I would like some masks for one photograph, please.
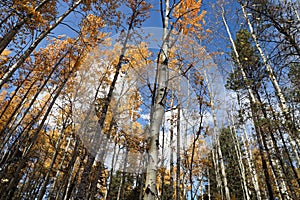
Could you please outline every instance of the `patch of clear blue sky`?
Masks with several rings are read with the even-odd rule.
[[[77,33],[73,30],[69,27],[71,27],[76,30],[78,30],[78,25],[83,17],[81,13],[76,12],[72,12],[63,22],[63,24],[62,24],[61,24],[52,31],[52,36],[55,36],[65,34],[70,37],[76,37]],[[150,13],[149,18],[141,25],[144,27],[162,27],[162,22],[160,10],[160,5],[158,0],[149,0],[151,1],[147,1],[154,7],[150,10]],[[65,12],[68,7],[69,6],[65,3],[61,1],[59,1],[57,6],[59,14],[61,14]],[[130,15],[130,10],[124,6],[120,8],[120,10],[125,12],[126,15]],[[68,26],[64,25],[64,24],[68,24]]]
[[[79,31],[79,24],[83,16],[83,15],[78,12],[72,12],[63,22],[63,23],[57,26],[51,33],[48,37],[55,37],[58,35],[65,35],[69,37],[76,37],[77,33],[73,30]],[[151,3],[153,7],[150,11],[149,18],[141,25],[144,27],[162,27],[162,22],[160,10],[160,5],[158,0],[148,0],[147,2]],[[219,20],[217,16],[216,10],[212,9],[211,6],[212,4],[216,4],[216,2],[211,0],[203,0],[202,7],[201,9],[207,11],[207,14],[204,20],[208,21],[207,27],[212,26],[217,27],[221,25],[214,24]],[[61,14],[67,10],[68,6],[69,5],[64,2],[60,0],[57,4],[58,13]],[[216,47],[210,46],[210,49],[214,50],[227,48],[224,45],[227,44],[223,42]],[[124,6],[120,8],[127,16],[131,14],[129,9]],[[238,23],[234,22],[230,19],[230,26],[232,27]],[[48,42],[44,41],[39,46],[45,46]],[[229,4],[229,7],[233,8],[237,5]],[[112,33],[112,35],[115,34],[112,30],[106,29]],[[217,30],[221,32],[223,30]],[[220,40],[221,38],[217,39]],[[223,35],[225,34],[220,34]]]

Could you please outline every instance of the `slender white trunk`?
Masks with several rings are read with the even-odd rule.
[[[277,98],[278,98],[280,107],[285,118],[287,127],[291,130],[289,130],[289,134],[292,138],[296,138],[299,137],[298,132],[297,134],[298,131],[293,130],[293,123],[290,116],[286,100],[282,92],[275,75],[273,69],[269,63],[261,47],[252,25],[247,15],[246,8],[242,5],[241,4],[242,11],[247,23],[252,37],[263,61],[267,71],[270,79],[275,90]],[[283,173],[280,166],[279,167],[277,158],[272,158],[276,160],[274,160],[274,164],[278,171],[277,175],[279,175],[280,185],[279,184],[284,199],[290,199],[287,188],[285,182],[283,178]],[[269,144],[271,148],[269,149],[273,149],[274,145],[272,141]]]
[[[61,142],[65,134],[65,132],[66,131],[62,130],[57,141],[56,142],[54,155],[53,153],[52,157],[51,162],[45,177],[44,180],[44,181],[41,187],[40,192],[37,199],[42,200],[44,195],[46,191],[46,188],[49,182],[50,176],[51,171],[54,165],[56,160],[59,153],[60,145],[61,147]],[[70,141],[69,140],[67,147],[68,149],[69,143]],[[64,157],[66,156],[66,152],[65,151]],[[61,164],[61,166],[63,162],[62,160]],[[54,186],[53,183],[52,186]]]
[[[217,188],[219,193],[222,197],[223,199],[224,194],[223,196],[222,183],[219,171],[219,165],[217,151],[215,148],[212,151],[212,157],[215,173],[216,174]],[[215,138],[214,140],[216,140]]]
[[[274,171],[275,170],[271,170],[272,175],[274,179],[275,191],[276,189],[278,193],[282,193],[281,192],[281,189],[276,175]],[[280,195],[275,197],[278,198],[280,200],[282,200],[281,195],[279,194]]]
[[[241,73],[244,80],[245,81],[247,81],[247,78],[242,65],[241,64],[239,59],[239,55],[236,49],[236,47],[229,29],[227,22],[225,18],[225,12],[223,6],[222,9],[222,16],[223,22],[224,24],[230,40],[235,54],[237,63]],[[247,89],[249,96],[250,102],[255,105],[259,104],[255,97],[252,90],[249,85],[247,85]],[[276,172],[275,172],[272,167],[272,172],[274,176],[276,184],[277,187],[278,185],[278,188],[283,188],[279,186],[285,186],[285,183],[283,179],[281,185],[278,184],[276,175],[277,176]],[[283,106],[282,109],[283,110],[287,111],[286,103],[283,103],[281,102],[280,105]],[[284,97],[282,100],[283,95],[282,94],[280,90],[280,93],[282,96],[279,97],[280,101],[282,101],[285,102]],[[256,137],[262,141],[263,139],[261,134],[257,134],[259,135]],[[246,18],[248,19],[243,6],[242,5],[243,12]],[[274,80],[273,78],[272,82],[272,84],[275,79],[276,82],[275,76],[273,76]],[[257,114],[253,113],[251,114],[254,116]],[[272,160],[268,160],[271,162],[270,164],[272,165]],[[285,189],[279,189],[282,191]],[[253,33],[253,28],[251,32]],[[286,114],[288,114],[287,113],[283,111]],[[287,115],[285,115],[286,118]]]
[[[179,103],[177,113],[177,150],[176,167],[176,200],[180,200],[180,170],[181,164],[180,145],[181,141],[180,136],[180,120],[181,116],[180,107],[180,98],[178,97],[179,100],[178,101]]]
[[[294,155],[295,157],[296,162],[295,164],[298,169],[300,166],[300,162],[299,153],[296,146],[297,142],[292,139],[292,138],[288,136],[287,139],[288,140],[288,144],[290,144]]]
[[[243,129],[242,140],[245,150],[246,158],[248,163],[249,169],[251,176],[252,181],[256,195],[257,200],[261,200],[262,199],[260,190],[259,185],[258,178],[254,163],[253,162],[253,158],[252,153],[249,147],[249,142],[247,133],[245,128],[243,125]]]
[[[209,95],[210,99],[211,111],[214,125],[213,132],[215,139],[216,148],[218,156],[220,160],[220,168],[223,180],[224,187],[225,191],[225,198],[226,200],[230,200],[230,194],[228,184],[223,157],[221,148],[219,138],[217,123],[216,113],[214,103],[213,85],[208,80],[206,71],[205,70],[204,74],[208,88]]]
[[[200,179],[199,182],[199,195],[201,199],[202,200],[203,200],[203,192],[202,183],[203,179],[201,171],[200,171],[198,175],[198,179]]]
[[[245,168],[243,163],[241,149],[240,150],[240,145],[236,136],[236,130],[234,126],[234,121],[232,111],[231,113],[231,118],[232,126],[230,128],[232,137],[234,144],[235,151],[237,155],[238,163],[241,175],[242,180],[242,185],[244,192],[244,199],[249,200],[250,200],[249,192],[247,184],[247,181],[245,173]]]
[[[183,109],[182,114],[183,118],[184,116],[185,124],[183,140],[183,146],[182,144],[183,152],[183,158],[187,158],[188,156],[186,155],[187,151],[186,147],[188,147],[187,143],[188,131],[188,117],[184,114],[186,114]],[[185,200],[187,192],[187,173],[183,173],[182,178],[182,183],[183,187],[182,198]],[[188,83],[187,90],[187,104],[186,102],[188,109],[190,106],[190,74],[188,71],[188,75],[187,85]],[[183,171],[186,172],[185,168]],[[185,163],[185,161],[182,162]]]
[[[207,191],[208,196],[208,200],[211,200],[211,194],[210,191],[211,193],[210,188],[210,180],[209,176],[210,178],[209,169],[207,169],[208,182]]]
[[[225,12],[223,6],[222,8],[222,17],[223,23],[225,27],[229,38],[234,52],[239,69],[242,75],[243,80],[246,81],[247,81],[247,77],[242,65],[239,58],[239,53],[237,51],[236,46],[233,39],[228,25],[225,16]],[[256,102],[256,100],[252,90],[248,84],[247,87],[247,91],[249,95],[251,101],[254,103]]]
[[[273,69],[269,63],[261,47],[252,25],[249,19],[244,5],[241,5],[242,11],[247,23],[252,37],[255,43],[256,47],[259,52],[262,59],[266,68],[266,70],[274,88],[276,93],[277,99],[278,97],[280,107],[285,118],[287,127],[289,130],[291,137],[295,138],[299,137],[299,131],[294,130],[293,125],[290,114],[288,108],[286,100],[282,92],[275,75]]]
[[[273,176],[274,180],[275,188],[280,192],[282,191],[278,180],[278,176],[274,168],[274,160],[272,158],[268,158],[270,167],[271,167],[271,170],[270,170]],[[261,137],[264,137],[260,134],[258,134],[257,138],[258,136],[260,140],[263,141],[263,138]],[[269,146],[268,144],[266,148],[269,148]],[[270,152],[267,152],[267,154],[270,154]],[[281,199],[281,196],[278,197]],[[272,155],[268,156],[271,157],[271,156]]]
[[[112,159],[111,160],[111,167],[109,177],[109,183],[106,188],[106,192],[104,196],[104,199],[106,200],[108,196],[109,194],[110,196],[112,181],[113,175],[115,168],[116,164],[115,163],[117,156],[118,153],[117,152],[117,143],[114,144]],[[118,133],[114,136],[113,140],[114,140],[118,137],[119,137]],[[118,148],[119,151],[121,149],[119,148]]]
[[[275,147],[273,146],[275,145],[269,136],[268,138],[267,136],[267,144],[269,149],[270,153],[271,160],[270,161],[273,166],[273,169],[272,169],[274,177],[276,180],[281,196],[282,199],[287,200],[291,199],[289,195],[287,186],[283,176],[283,171],[282,167],[284,167],[279,164],[279,161],[277,157],[275,156],[277,152],[273,152]]]
[[[163,40],[163,44],[160,55],[157,72],[158,74],[158,84],[156,92],[156,96],[155,101],[153,107],[153,111],[152,118],[150,124],[150,146],[147,167],[146,174],[145,191],[144,200],[155,200],[157,197],[156,181],[157,177],[158,158],[159,146],[159,135],[160,129],[165,111],[164,110],[165,98],[167,90],[168,72],[167,73],[168,67],[168,35],[168,26],[169,20],[168,18],[170,10],[169,5],[169,0],[166,0],[166,10],[164,18],[164,27]]]
[[[127,165],[128,159],[128,150],[129,152],[128,147],[126,143],[125,152],[125,156],[122,170],[121,174],[122,173],[121,181],[119,187],[117,196],[117,200],[123,199],[124,193],[125,181],[125,177]]]
[[[282,93],[272,68],[268,62],[266,57],[261,47],[260,48],[260,43],[259,43],[256,35],[254,32],[253,26],[252,25],[247,15],[247,13],[244,6],[242,4],[242,11],[244,16],[246,20],[252,37],[259,52],[261,57],[262,58],[264,63],[270,79],[276,92],[276,94],[279,100],[280,106],[283,112],[286,113],[288,112],[286,101]]]
[[[224,187],[225,191],[225,199],[227,200],[231,200],[229,190],[227,178],[225,170],[225,166],[222,153],[221,149],[220,144],[219,138],[217,138],[216,145],[218,155],[220,159],[220,164],[221,172],[223,180]]]
[[[68,179],[67,188],[65,193],[64,200],[68,200],[68,195],[66,195],[70,192],[69,191],[71,188],[73,176],[71,175],[70,175]],[[75,171],[77,170],[76,167],[77,165],[77,167],[80,166],[80,159],[81,161],[80,157],[77,157],[75,163],[72,167],[71,170],[71,174],[74,174],[79,173]],[[58,194],[56,197],[56,200],[58,200],[60,198]],[[79,170],[81,169],[77,169]]]
[[[63,165],[64,162],[68,151],[69,150],[69,146],[71,141],[71,138],[66,139],[68,140],[67,144],[65,148],[64,155],[61,162],[59,166],[59,170],[57,170],[57,172],[54,178],[54,180],[52,186],[52,191],[56,190],[55,189],[55,188],[58,178],[60,175]]]
[[[174,124],[175,118],[173,110],[174,104],[174,95],[172,91],[172,99],[171,108],[172,108],[171,112],[170,125],[170,197],[173,198],[174,194],[174,155],[174,150],[175,148],[173,142],[174,144]]]
[[[187,173],[184,173],[182,177],[183,189],[182,199],[186,200],[184,199],[186,199],[187,192],[188,184],[186,176]]]

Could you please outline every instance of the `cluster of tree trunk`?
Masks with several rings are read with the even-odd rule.
[[[84,199],[105,199],[109,200],[136,199],[152,200],[159,199],[198,199],[205,200],[258,199],[300,199],[300,136],[300,32],[299,3],[295,1],[247,0],[232,1],[230,5],[222,1],[209,5],[202,5],[201,1],[161,0],[156,4],[141,0],[111,1],[57,0],[45,0],[29,2],[9,0],[0,4],[0,199],[49,199],[53,200]],[[162,34],[157,50],[148,49],[140,36],[134,35],[154,10],[158,10],[161,16]],[[105,51],[98,50],[109,45],[109,35],[111,31],[119,33],[118,44]],[[218,38],[225,43],[220,47],[227,55],[215,51],[214,43]],[[227,64],[224,80],[220,81],[221,73],[218,59]],[[74,37],[55,34],[63,28],[71,30]],[[219,21],[204,20],[205,10],[212,13],[207,16]],[[241,22],[239,27],[234,26],[234,20]],[[141,116],[146,114],[150,117],[148,121]],[[234,19],[235,8],[239,19]],[[205,29],[213,25],[212,31]],[[212,54],[205,53],[212,48]],[[131,44],[140,39],[139,44]]]

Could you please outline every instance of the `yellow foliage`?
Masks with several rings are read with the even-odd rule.
[[[213,33],[210,29],[206,29],[206,33],[212,34]]]
[[[7,94],[7,91],[6,90],[2,90],[0,94],[0,102],[4,102],[3,101]]]
[[[4,49],[4,50],[1,54],[1,56],[7,56],[12,53],[10,52],[12,51],[10,51],[6,49]]]
[[[82,26],[81,31],[85,44],[87,44],[92,47],[94,47],[104,40],[108,35],[108,33],[100,32],[99,30],[105,26],[105,22],[104,21],[101,17],[93,15],[94,14],[89,14],[83,21],[81,25]]]
[[[2,66],[1,65],[4,65],[9,59],[9,54],[11,54],[11,52],[9,50],[5,49],[4,50],[1,54],[0,56],[0,69]],[[1,77],[3,72],[1,69],[0,71],[0,75]]]
[[[199,12],[202,4],[202,0],[181,0],[174,10],[173,15],[174,17],[179,19],[177,23],[177,24],[174,25],[181,29],[182,29],[184,35],[185,34],[186,35],[190,33],[195,33],[200,30],[200,31],[203,29],[201,25],[205,23],[204,18],[206,11]]]

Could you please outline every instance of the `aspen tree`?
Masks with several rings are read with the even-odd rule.
[[[145,9],[148,5],[145,5],[143,0],[135,2],[131,2],[130,7],[132,11],[131,16],[128,23],[128,28],[123,42],[122,45],[121,53],[119,57],[118,62],[115,67],[116,67],[116,70],[111,83],[109,87],[109,90],[107,94],[105,103],[102,110],[98,123],[98,128],[97,128],[100,132],[103,129],[110,102],[111,104],[113,92],[115,91],[116,84],[120,74],[122,66],[124,62],[124,58],[127,50],[127,46],[129,41],[131,32],[134,27],[137,23],[140,23],[139,14],[142,14],[141,9]],[[87,162],[84,168],[84,170],[82,174],[81,180],[76,198],[74,198],[80,200],[86,198],[88,191],[89,175],[91,171],[92,167],[93,164],[95,160],[95,156],[90,154],[89,154],[87,158]],[[100,135],[96,136],[95,141],[99,141],[99,136]]]
[[[15,26],[10,30],[2,37],[1,36],[0,45],[0,56],[2,53],[8,45],[14,38],[25,24],[29,22],[30,22],[30,20],[38,22],[43,20],[37,18],[41,18],[40,11],[41,9],[46,7],[47,6],[45,5],[51,1],[49,0],[44,0],[38,4],[34,9],[33,11],[30,11],[29,7],[28,10],[28,14],[22,19],[18,22],[17,22]],[[53,5],[47,5],[50,9],[52,6]],[[22,4],[21,1],[20,4]]]
[[[250,200],[249,192],[248,188],[247,183],[245,172],[245,169],[242,158],[241,148],[236,135],[237,134],[233,117],[232,111],[230,111],[231,122],[232,124],[230,128],[232,138],[234,142],[234,144],[235,150],[237,155],[239,168],[242,180],[242,184],[244,195],[244,199]]]
[[[176,200],[180,200],[181,198],[180,186],[180,182],[181,176],[180,177],[181,172],[180,167],[181,169],[181,151],[180,153],[181,145],[181,126],[180,127],[181,120],[181,116],[180,97],[179,99],[179,104],[177,108],[177,122],[176,126],[177,130],[176,133],[177,131],[176,151],[177,149],[176,156],[176,194]]]
[[[241,134],[243,145],[245,149],[245,154],[247,161],[249,169],[252,182],[253,183],[256,196],[257,200],[261,200],[262,199],[261,192],[259,186],[258,177],[253,160],[253,158],[252,153],[250,149],[250,145],[248,137],[248,133],[246,131],[245,125],[243,125],[242,128],[242,134]],[[242,112],[242,108],[240,98],[238,92],[237,94],[237,98],[240,111],[239,112]],[[242,117],[242,114],[240,113],[240,117]],[[242,120],[244,119],[239,119]]]
[[[279,101],[279,104],[285,118],[286,122],[285,124],[290,131],[291,137],[296,138],[294,139],[299,139],[299,131],[296,130],[295,126],[291,120],[291,118],[285,97],[282,92],[276,77],[274,73],[274,71],[266,57],[264,51],[263,51],[256,35],[254,31],[254,29],[251,23],[247,14],[247,12],[244,5],[242,3],[241,5],[242,11],[247,23],[252,37],[255,43],[257,49],[265,65],[266,70],[268,73],[269,77],[276,92],[276,95]]]
[[[231,199],[229,190],[227,178],[225,170],[225,166],[222,153],[221,147],[219,139],[218,132],[216,113],[214,103],[214,101],[213,86],[211,85],[206,77],[207,81],[210,99],[210,104],[212,115],[214,128],[213,129],[214,138],[215,138],[216,151],[218,155],[218,157],[220,161],[220,169],[223,180],[224,187],[225,191],[225,199],[229,200]],[[205,76],[208,76],[206,74],[205,72]]]
[[[233,51],[237,61],[239,69],[242,75],[243,80],[246,81],[247,79],[246,75],[242,66],[239,59],[239,55],[238,53],[233,39],[228,25],[225,16],[225,11],[223,7],[222,8],[222,20],[225,27],[230,40],[231,44],[233,48]],[[260,146],[260,150],[262,162],[264,166],[264,174],[266,179],[266,183],[268,188],[268,194],[270,199],[273,199],[274,197],[273,190],[271,186],[269,174],[267,170],[267,166],[262,150],[262,143],[259,135],[260,133],[260,131],[257,126],[256,128],[258,136],[258,141]],[[256,104],[256,100],[252,90],[248,84],[247,86],[247,90],[249,97],[251,103]],[[255,115],[255,113],[253,113],[251,114]],[[255,119],[252,120],[255,121]]]
[[[7,73],[6,71],[0,79],[0,89],[5,84],[14,73],[24,62],[30,55],[34,50],[47,35],[56,27],[72,12],[82,3],[82,0],[78,0],[78,1],[73,4],[75,5],[70,6],[70,8],[62,15],[51,25],[50,25],[48,29],[40,34],[39,35],[33,42],[29,47],[13,65],[9,67]]]
[[[248,137],[248,133],[247,133],[245,128],[243,125],[242,131],[243,129],[243,133],[242,135],[244,148],[246,148],[246,150],[245,151],[248,164],[250,173],[251,175],[252,182],[254,186],[254,189],[256,194],[256,198],[259,200],[263,199],[262,198],[261,193],[259,186],[258,178],[256,170],[253,162],[253,158],[252,153],[249,147],[250,146]]]
[[[169,198],[173,198],[174,196],[174,162],[174,148],[175,150],[174,143],[174,130],[175,118],[173,109],[174,105],[174,93],[172,90],[171,99],[171,106],[172,110],[171,110],[170,127],[170,194]]]
[[[22,160],[20,161],[21,163],[16,170],[16,174],[19,174],[22,169],[22,167],[24,167],[25,162],[25,158],[26,158],[38,137],[38,135],[40,132],[46,121],[47,117],[55,103],[65,85],[69,78],[70,78],[76,67],[73,67],[73,70],[71,70],[66,78],[62,83],[57,89],[54,94],[53,99],[49,100],[50,104],[46,111],[46,112],[42,119],[40,123],[34,132],[29,145],[25,150],[22,156]],[[12,198],[14,191],[12,191],[12,188],[14,188],[14,185],[18,183],[17,177],[15,176],[9,183],[8,187],[9,189],[7,192],[7,197],[8,199]]]
[[[168,76],[167,70],[168,66],[168,51],[169,20],[170,4],[169,0],[165,0],[165,12],[161,10],[161,12],[165,14],[162,16],[163,24],[163,41],[162,48],[159,55],[157,66],[157,84],[155,101],[152,110],[153,110],[150,125],[150,146],[147,167],[146,176],[145,189],[144,200],[155,200],[157,197],[156,182],[157,176],[158,160],[159,140],[159,136],[160,128],[162,121],[164,113],[165,95],[166,97]],[[163,9],[162,0],[160,0],[161,8]]]

